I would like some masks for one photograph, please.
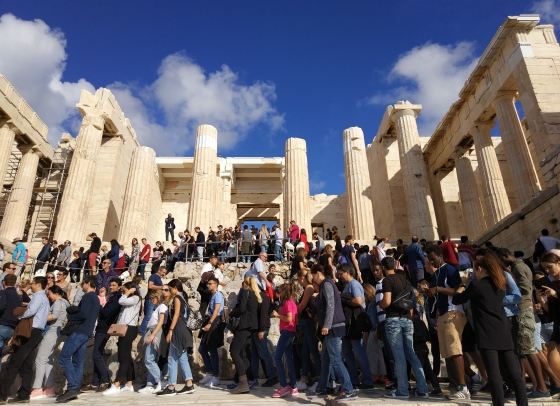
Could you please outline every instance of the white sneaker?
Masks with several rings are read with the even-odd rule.
[[[151,386],[147,386],[137,391],[141,394],[152,394],[156,392],[156,387]],[[158,389],[157,391],[159,391]]]
[[[300,379],[301,380],[296,383],[296,389],[297,387],[298,391],[305,391],[307,389],[307,385],[305,381],[306,380]]]
[[[102,392],[103,395],[108,396],[117,395],[121,393],[121,388],[114,386],[116,385],[111,385],[109,388]]]
[[[205,385],[209,383],[212,380],[213,376],[212,374],[207,374],[199,381],[199,385]]]
[[[153,394],[154,393],[156,393],[162,390],[162,386],[161,382],[159,383],[155,386]]]
[[[210,388],[216,388],[220,386],[220,380],[218,377],[214,376],[211,378],[208,383],[207,381],[207,386]]]
[[[126,384],[123,388],[122,386],[121,392],[125,392],[134,393],[135,391],[133,385],[130,385]]]

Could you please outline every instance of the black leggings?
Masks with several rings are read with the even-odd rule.
[[[247,353],[246,348],[249,344],[251,339],[251,330],[241,330],[235,332],[233,339],[230,346],[230,354],[238,375],[246,375],[249,365],[249,361],[247,357]]]
[[[134,380],[134,365],[131,352],[134,339],[135,339],[138,333],[138,327],[129,325],[126,332],[125,336],[119,338],[117,343],[118,351],[118,359],[119,365],[116,382],[117,380],[122,387],[128,382]]]
[[[441,388],[437,377],[433,371],[433,369],[429,359],[429,351],[426,347],[422,349],[414,350],[421,364],[424,371],[425,377],[427,382],[431,384],[434,389]]]
[[[513,350],[487,350],[479,349],[488,374],[488,382],[491,392],[493,405],[498,406],[503,406],[505,401],[504,396],[502,375],[500,372],[500,363],[507,370],[512,382],[516,397],[516,404],[519,406],[527,406],[528,402],[525,383],[519,360]]]

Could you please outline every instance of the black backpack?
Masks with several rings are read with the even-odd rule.
[[[393,305],[404,313],[408,312],[414,307],[415,297],[414,290],[411,284],[407,283],[405,290],[392,302],[392,306]]]

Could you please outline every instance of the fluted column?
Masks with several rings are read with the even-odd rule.
[[[486,227],[484,219],[482,206],[478,189],[471,161],[467,156],[462,156],[455,159],[456,170],[459,188],[460,199],[464,222],[468,236],[472,239],[474,239],[483,233]]]
[[[213,224],[215,211],[217,176],[217,129],[211,125],[204,124],[197,127],[193,173],[191,200],[189,207],[188,224],[187,228],[191,231],[198,226],[206,234]]]
[[[488,212],[486,218],[488,228],[492,226],[511,213],[511,207],[508,198],[496,153],[490,135],[491,123],[477,123],[472,132],[478,164],[479,170],[482,177],[483,189],[482,199],[487,203]]]
[[[60,206],[55,233],[55,238],[59,241],[68,240],[78,243],[85,241],[86,237],[86,225],[88,202],[96,197],[92,191],[96,169],[96,163],[101,144],[104,126],[104,120],[101,116],[93,114],[87,114],[83,118],[79,133],[76,139],[76,145],[73,155]]]
[[[416,121],[416,116],[422,107],[418,105],[413,105],[408,102],[399,102],[393,106],[392,119],[395,125],[397,136],[405,197],[407,208],[410,232],[422,238],[435,239],[437,235],[436,220],[427,171],[421,147]]]
[[[430,188],[438,230],[438,234],[441,236],[443,234],[450,235],[450,231],[446,208],[441,182],[442,180],[449,172],[448,170],[440,170],[433,174],[431,172],[428,176],[429,180]]]
[[[396,234],[393,208],[391,202],[391,193],[387,168],[386,152],[387,150],[387,142],[391,142],[378,135],[373,141],[371,145],[366,148],[367,154],[371,187],[370,194],[372,205],[375,228],[377,234],[386,237],[395,238]]]
[[[372,203],[369,196],[371,185],[370,177],[368,166],[364,136],[362,129],[358,127],[352,127],[344,130],[343,135],[345,167],[346,189],[348,199],[347,204],[347,222],[349,229],[349,233],[357,240],[368,241],[372,241],[376,234],[374,225]]]
[[[155,192],[152,188],[154,176],[154,171],[157,170],[155,162],[155,152],[152,148],[141,146],[135,149],[129,171],[124,201],[118,240],[122,243],[128,244],[135,237],[140,239],[146,236],[148,229],[148,220],[154,214],[150,212],[150,195]]]
[[[501,136],[508,159],[508,163],[511,169],[513,178],[516,186],[518,201],[522,204],[529,201],[534,195],[540,191],[540,185],[533,161],[527,143],[522,125],[519,119],[515,105],[516,92],[510,91],[500,92],[494,102],[494,106],[496,111],[500,129]]]
[[[10,124],[4,124],[0,129],[0,191],[6,174],[6,172],[11,155],[14,142],[15,138],[15,132],[13,128]]]
[[[305,229],[308,234],[308,238],[311,239],[311,226],[309,181],[306,144],[306,140],[299,138],[288,138],[285,144],[285,167],[284,190],[284,231],[287,232],[289,228],[289,221],[294,220],[299,227]]]
[[[0,229],[0,238],[12,240],[17,237],[23,237],[24,232],[31,201],[40,155],[39,151],[29,147],[22,155],[8,200]]]

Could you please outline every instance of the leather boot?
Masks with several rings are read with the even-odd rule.
[[[248,383],[247,376],[245,375],[241,375],[243,376],[239,376],[239,382],[237,386],[229,392],[232,394],[240,394],[249,393],[250,389]]]

